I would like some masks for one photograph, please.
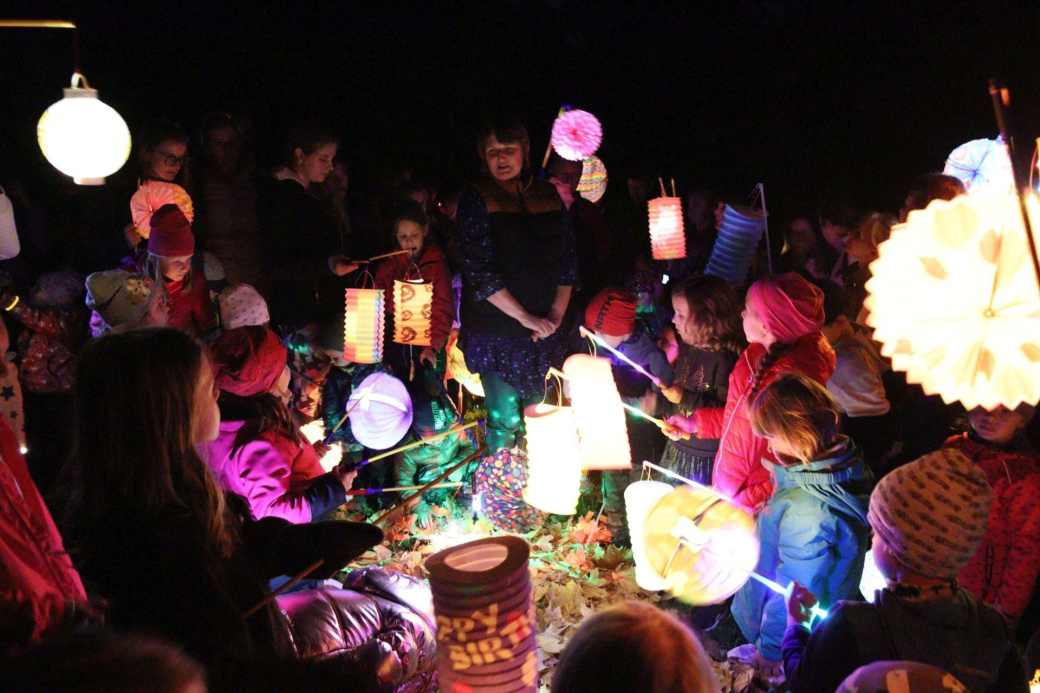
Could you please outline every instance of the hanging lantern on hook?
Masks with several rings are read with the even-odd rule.
[[[64,89],[64,98],[50,106],[41,117],[37,126],[38,143],[46,159],[61,172],[72,177],[75,183],[81,185],[103,185],[105,178],[119,170],[128,159],[131,149],[131,137],[126,122],[114,109],[99,100],[97,90],[90,88],[84,76],[77,71],[73,74],[70,88]]]
[[[394,334],[393,341],[400,344],[426,347],[431,345],[431,328],[433,293],[433,283],[394,280],[393,305]]]
[[[682,259],[686,257],[686,245],[681,197],[661,197],[648,201],[649,217],[649,227],[653,259],[658,260],[665,260]]]
[[[384,291],[380,289],[352,289],[346,289],[346,310],[344,324],[344,359],[351,362],[365,364],[376,363],[382,360],[384,336]]]

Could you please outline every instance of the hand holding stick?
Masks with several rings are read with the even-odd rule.
[[[385,513],[375,520],[372,524],[381,524],[393,520],[410,505],[418,501],[426,491],[443,482],[458,470],[462,468],[474,460],[487,453],[487,447],[482,447],[432,481],[421,488],[413,495],[399,501],[388,509]]]

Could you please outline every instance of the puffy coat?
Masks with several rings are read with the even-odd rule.
[[[385,290],[386,327],[392,330],[394,305],[393,296],[394,280],[416,279],[420,279],[433,285],[431,325],[431,346],[438,350],[445,348],[455,317],[455,294],[452,287],[451,272],[444,254],[437,245],[427,245],[418,260],[413,263],[406,255],[398,255],[384,259],[377,268],[374,279],[375,288]],[[418,274],[413,266],[418,266]]]
[[[206,454],[207,461],[222,488],[246,499],[253,518],[276,517],[295,523],[311,522],[346,502],[346,496],[342,484],[332,473],[326,474],[312,445],[305,440],[299,445],[290,439],[269,430],[232,453],[235,439],[244,421],[221,421],[219,438],[207,445]]]
[[[761,551],[756,571],[786,587],[791,581],[797,581],[812,591],[825,607],[852,596],[856,591],[862,572],[864,556],[869,547],[870,530],[867,521],[867,511],[873,480],[860,451],[846,437],[844,445],[824,459],[788,467],[766,463],[775,470],[776,490],[757,518],[756,527],[761,543]],[[786,607],[783,597],[753,580],[747,582],[736,595],[731,610],[740,629],[766,659],[781,660],[781,644],[786,626]]]
[[[717,490],[753,513],[761,508],[772,495],[773,482],[769,473],[761,463],[762,459],[777,462],[769,451],[766,439],[755,436],[750,423],[747,399],[752,385],[756,366],[767,350],[761,344],[751,344],[739,358],[729,377],[729,390],[725,408],[703,408],[694,412],[700,438],[720,440],[713,473],[714,486]],[[775,361],[763,375],[759,391],[768,385],[782,372],[795,371],[810,377],[825,386],[835,368],[835,354],[821,332],[815,331],[800,338],[794,349]]]
[[[986,603],[993,605],[1015,618],[1021,617],[1033,593],[1040,570],[1040,456],[1030,449],[1000,449],[966,434],[950,438],[943,446],[961,451],[982,469],[995,493],[983,541],[971,560],[958,577],[961,586]]]

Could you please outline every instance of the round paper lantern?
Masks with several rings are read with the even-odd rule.
[[[677,197],[662,197],[648,201],[649,215],[649,227],[653,259],[658,260],[682,259],[686,257],[686,246],[681,198]]]
[[[553,147],[559,155],[565,159],[573,161],[582,161],[592,156],[601,144],[602,138],[602,129],[598,120],[590,113],[576,109],[562,112],[555,120],[552,128],[551,141]]]
[[[356,440],[366,447],[377,450],[389,449],[400,441],[408,431],[413,421],[412,400],[405,386],[400,380],[386,372],[377,372],[365,378],[349,397],[347,405],[352,433]]]
[[[684,486],[674,490],[656,503],[645,518],[643,531],[644,549],[650,568],[664,578],[668,590],[678,599],[688,604],[699,605],[718,603],[733,595],[748,579],[758,562],[759,546],[754,519],[745,511],[706,488]]]
[[[431,346],[431,325],[433,294],[433,283],[394,280],[393,290],[394,310],[394,342],[407,345],[424,346]]]
[[[527,470],[527,484],[523,492],[523,499],[535,508],[552,514],[573,515],[576,511],[580,493],[581,473],[581,461],[578,436],[571,407],[557,406],[541,403],[525,407],[524,417],[527,440],[528,465]]]
[[[192,200],[185,190],[177,184],[164,181],[145,180],[131,198],[130,203],[130,208],[134,226],[142,237],[146,239],[150,237],[150,221],[155,211],[167,204],[175,204],[181,211],[187,219],[189,223],[193,222],[194,213]]]
[[[590,156],[583,161],[583,168],[577,191],[584,198],[594,203],[598,202],[604,195],[608,184],[608,174],[604,163],[598,156]]]
[[[544,515],[526,502],[523,498],[523,493],[527,483],[527,454],[519,449],[502,449],[480,463],[474,475],[475,495],[480,497],[480,513],[492,524],[500,529],[511,532],[522,533],[529,531],[544,522]]]
[[[969,194],[1006,193],[1014,192],[1015,188],[1014,174],[1011,161],[1004,142],[1000,138],[973,140],[958,147],[951,152],[945,164],[943,173],[960,179],[965,185]]]
[[[907,372],[907,381],[921,384],[927,394],[938,394],[947,402],[961,401],[966,408],[1005,406],[1012,409],[1022,402],[1033,404],[1040,400],[1040,299],[1017,197],[1013,194],[989,194],[934,201],[925,209],[911,212],[906,224],[895,226],[890,239],[879,246],[879,258],[869,266],[873,276],[867,283],[867,323],[875,329],[874,338],[882,344],[882,354],[891,357],[894,369]],[[1040,202],[1030,197],[1026,202],[1034,228],[1040,228]]]
[[[631,453],[628,439],[625,412],[613,375],[609,360],[585,354],[574,354],[565,361],[563,371],[567,377],[574,416],[579,436],[582,469],[601,470],[631,469]]]
[[[534,693],[538,680],[535,608],[528,564],[530,551],[527,542],[518,537],[492,537],[454,546],[434,554],[424,563],[430,582],[437,633],[438,677],[441,691],[448,693],[504,693],[516,691]]]
[[[375,289],[346,289],[346,309],[344,325],[344,360],[351,362],[365,364],[376,363],[382,360],[384,333],[384,291]]]
[[[734,207],[726,205],[722,222],[710,257],[705,272],[722,278],[735,287],[742,287],[765,229],[765,221],[760,210],[744,207]]]
[[[646,557],[643,535],[645,520],[653,506],[665,496],[672,492],[674,487],[664,482],[648,480],[631,483],[625,491],[624,497],[633,557],[635,564],[635,580],[642,589],[650,591],[659,591],[665,589],[666,585],[664,578],[651,567]]]
[[[102,185],[106,177],[118,171],[128,159],[131,148],[131,137],[126,123],[116,111],[98,99],[98,92],[86,85],[85,79],[77,71],[72,78],[71,87],[64,89],[64,98],[50,106],[42,115],[37,126],[38,142],[46,159],[61,172],[72,177],[75,183],[81,185]],[[76,82],[82,83],[84,87],[78,87]]]

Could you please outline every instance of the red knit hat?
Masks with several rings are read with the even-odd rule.
[[[269,392],[278,380],[287,364],[288,353],[274,332],[263,326],[244,326],[224,332],[211,346],[216,376],[216,385],[222,390],[244,398]]]
[[[613,287],[608,287],[596,295],[591,301],[585,312],[585,328],[610,336],[624,336],[634,332],[638,299],[632,292],[625,289]]]
[[[749,288],[747,297],[761,320],[766,330],[782,343],[793,344],[803,336],[819,329],[824,323],[823,292],[793,271],[782,275],[766,277],[757,281]]]
[[[194,255],[194,240],[190,223],[178,206],[174,204],[166,204],[156,210],[151,219],[151,232],[148,239],[147,247],[149,254],[162,257],[185,257]]]

